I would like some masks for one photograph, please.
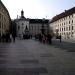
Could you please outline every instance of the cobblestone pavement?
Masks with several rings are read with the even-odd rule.
[[[75,44],[74,43],[70,43],[62,42],[60,45],[59,41],[53,41],[53,44],[52,45],[46,44],[41,43],[35,40],[16,40],[16,42],[15,43],[11,42],[13,43],[0,43],[0,75],[75,75],[75,50],[74,52],[75,46],[74,46]]]

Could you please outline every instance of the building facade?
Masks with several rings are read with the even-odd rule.
[[[10,32],[10,27],[11,21],[9,13],[7,9],[1,1],[1,0],[0,1],[0,36],[2,36],[2,35],[7,33],[5,32]]]
[[[22,9],[21,13],[21,17],[15,20],[16,24],[16,26],[17,30],[16,28],[17,37],[23,38],[23,35],[28,34],[29,36],[29,19],[26,19],[24,16],[24,11]]]
[[[15,22],[17,26],[16,25],[17,29],[17,36],[23,38],[23,35],[28,35],[26,34],[30,35],[35,36],[35,35],[43,33],[46,34],[48,33],[49,24],[49,20],[45,19],[33,19],[25,18],[24,15],[24,11],[22,9],[21,13],[21,17],[16,19]]]
[[[49,28],[48,30],[49,26],[49,23],[48,25],[49,21],[50,20],[44,19],[30,19],[29,25],[30,23],[29,27],[30,25],[29,29],[30,27],[30,34],[34,36],[38,34],[48,34]]]
[[[63,39],[74,39],[75,37],[75,7],[72,8],[68,10],[64,10],[66,11],[61,13],[61,14],[54,16],[50,22],[50,27],[53,31],[53,33],[57,36],[61,35]]]

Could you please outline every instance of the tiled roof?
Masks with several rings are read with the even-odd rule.
[[[44,19],[29,19],[29,21],[31,24],[34,23],[48,23],[50,21],[48,19],[42,20]]]
[[[62,14],[57,15],[52,18],[51,23],[56,21],[60,19],[73,14],[74,12],[75,14],[75,7],[72,8],[68,10],[64,10],[66,11],[61,13]]]

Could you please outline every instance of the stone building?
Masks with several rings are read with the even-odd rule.
[[[44,19],[33,19],[25,18],[24,15],[24,11],[22,9],[21,13],[21,17],[14,20],[16,24],[17,30],[16,34],[17,32],[17,37],[19,37],[23,38],[24,33],[26,35],[30,35],[35,36],[35,35],[40,33],[41,34],[42,33],[47,34],[49,29],[48,30],[49,26],[49,23],[48,25],[49,21],[50,20]]]
[[[30,23],[29,27],[30,25],[29,29],[30,27],[30,34],[32,34],[34,36],[38,34],[42,34],[40,33],[45,34],[47,34],[49,30],[49,25],[48,24],[49,20],[45,19],[30,19],[29,25]]]
[[[22,9],[21,13],[21,17],[16,19],[15,21],[16,25],[17,30],[16,28],[17,37],[23,38],[23,35],[28,34],[29,34],[29,19],[26,19],[24,16],[24,11]]]
[[[7,9],[4,5],[1,0],[0,1],[0,36],[1,36],[7,32],[10,32],[10,27],[11,21],[9,13]]]
[[[72,8],[68,10],[65,10],[65,11],[53,17],[51,21],[50,22],[50,29],[51,27],[53,31],[56,36],[59,35],[63,36],[61,37],[65,39],[71,38],[69,39],[74,39],[75,37],[75,7]]]

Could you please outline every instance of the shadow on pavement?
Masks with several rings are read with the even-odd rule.
[[[67,42],[62,41],[61,44],[59,40],[53,40],[52,45],[53,46],[56,48],[61,48],[59,49],[66,50],[68,52],[75,52],[75,43]]]

